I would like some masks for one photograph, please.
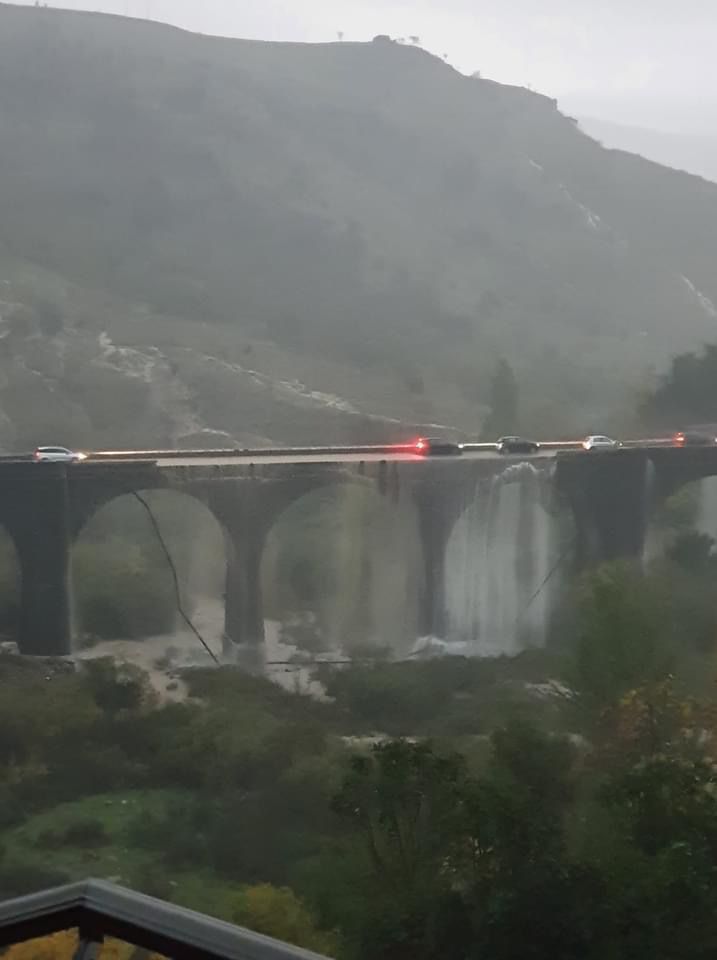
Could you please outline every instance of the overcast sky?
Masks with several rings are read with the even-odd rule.
[[[666,129],[711,132],[717,118],[717,0],[65,0],[54,5],[150,17],[203,32],[272,40],[331,41],[342,30],[346,39],[365,40],[380,32],[394,36],[419,35],[423,46],[439,54],[447,53],[450,64],[465,72],[481,71],[484,75],[503,82],[527,85],[556,97],[569,111]]]

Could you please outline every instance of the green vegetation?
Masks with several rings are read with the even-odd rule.
[[[458,75],[421,51],[384,43],[300,48],[215,41],[136,22],[0,5],[0,263],[4,336],[0,353],[0,445],[170,442],[205,422],[236,436],[366,440],[396,431],[396,420],[372,424],[300,385],[350,397],[373,412],[447,423],[491,434],[549,424],[559,432],[616,406],[645,363],[660,363],[674,349],[695,349],[711,332],[717,244],[717,188],[629,157],[602,152],[541,96]],[[70,672],[0,654],[0,896],[9,896],[94,873],[346,960],[635,960],[712,960],[717,940],[716,644],[715,543],[693,529],[700,502],[690,488],[668,501],[658,519],[659,558],[644,572],[619,563],[591,573],[568,596],[548,648],[507,660],[375,663],[316,671],[329,697],[322,703],[228,668],[187,672],[188,699],[162,705],[142,672],[100,659]],[[337,636],[358,659],[380,623],[398,650],[414,635],[413,523],[368,494],[328,489],[289,508],[270,538],[264,558],[267,607],[304,651],[324,650]],[[156,538],[136,500],[121,500],[96,514],[73,556],[79,627],[98,639],[168,631],[177,615],[172,580]],[[177,566],[183,601],[225,589],[222,533],[182,502],[149,496]],[[641,411],[645,422],[679,426],[711,418],[717,347],[677,357]],[[11,546],[0,549],[0,630],[11,634],[17,615],[17,574]],[[388,558],[378,574],[365,561],[375,552]]]
[[[691,425],[715,424],[714,386],[717,375],[717,345],[709,344],[704,346],[700,353],[681,353],[672,359],[669,370],[663,376],[654,390],[644,399],[641,412],[648,421],[663,428],[683,429]]]
[[[560,672],[560,659],[549,653],[534,651],[510,658],[464,660],[450,657],[440,660],[410,663],[377,663],[339,671],[321,667],[318,674],[335,703],[353,719],[357,731],[379,731],[393,736],[466,737],[485,735],[511,718],[527,716],[545,729],[553,729],[560,724],[560,713],[552,698],[541,699],[531,692],[531,685],[541,685]]]
[[[47,674],[44,666],[10,657],[0,658],[0,895],[10,895],[89,874],[104,876],[346,960],[483,956],[612,960],[709,956],[717,929],[714,915],[717,802],[713,751],[717,702],[714,686],[716,605],[705,600],[714,569],[710,543],[688,531],[674,534],[665,556],[642,578],[622,563],[596,571],[579,585],[573,639],[512,659],[378,664],[320,673],[331,699],[322,703],[228,668],[187,672],[190,699],[161,707],[141,672],[97,660],[75,672]],[[703,601],[688,621],[681,616],[701,585]]]

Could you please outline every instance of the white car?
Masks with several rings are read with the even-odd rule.
[[[72,451],[66,448],[57,446],[47,446],[45,447],[38,447],[33,454],[33,460],[36,462],[64,462],[68,463],[75,462],[80,462],[87,459],[87,455],[83,453]]]
[[[605,436],[597,435],[590,435],[582,443],[583,449],[587,451],[614,449],[620,446],[619,442]]]

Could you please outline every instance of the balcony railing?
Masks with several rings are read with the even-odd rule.
[[[87,880],[58,888],[17,898],[0,904],[0,949],[67,930],[78,930],[79,940],[74,960],[95,960],[105,939],[112,938],[175,960],[322,960],[319,955],[184,908],[143,895],[104,881]]]

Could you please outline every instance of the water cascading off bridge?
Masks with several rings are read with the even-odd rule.
[[[478,483],[472,501],[468,502],[449,542],[446,559],[446,593],[449,639],[467,642],[471,654],[478,656],[515,655],[526,647],[544,645],[556,577],[552,576],[559,547],[558,521],[546,509],[549,474],[526,461],[512,464],[496,475]]]

